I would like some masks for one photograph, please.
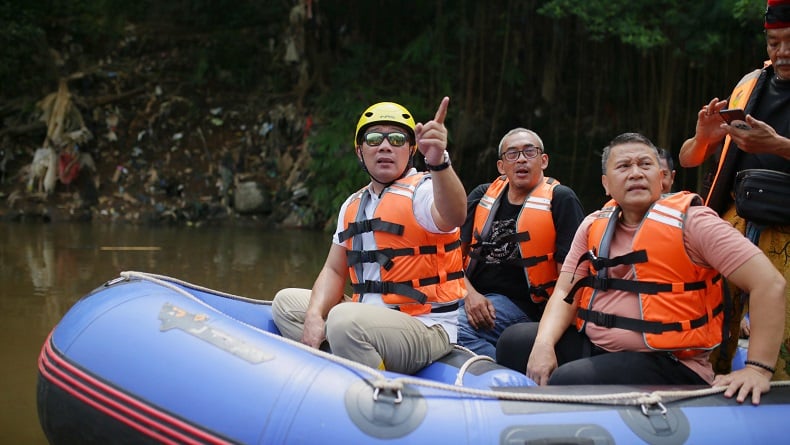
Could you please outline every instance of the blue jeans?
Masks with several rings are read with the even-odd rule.
[[[458,321],[458,344],[467,348],[478,354],[496,358],[496,344],[502,332],[508,327],[517,323],[532,321],[523,311],[506,296],[493,293],[483,295],[495,306],[495,324],[493,329],[474,329],[469,323],[462,299]]]

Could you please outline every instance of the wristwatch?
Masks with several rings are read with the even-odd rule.
[[[429,171],[440,171],[444,170],[449,167],[451,163],[448,151],[446,149],[443,154],[443,159],[441,164],[435,165],[429,164],[426,157],[425,161],[426,169]]]

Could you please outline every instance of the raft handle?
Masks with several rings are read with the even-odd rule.
[[[651,415],[650,411],[652,407],[657,407],[660,415],[666,415],[667,411],[666,407],[660,402],[655,402],[657,403],[653,403],[648,406],[648,404],[642,404],[641,406],[642,412],[645,416],[649,416]]]
[[[395,390],[396,395],[394,401],[392,403],[397,404],[401,403],[403,399],[402,394],[400,389],[396,389],[398,390]],[[373,394],[373,399],[374,401],[378,401],[379,394],[381,388],[376,387]]]

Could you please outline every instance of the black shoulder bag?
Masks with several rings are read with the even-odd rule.
[[[735,187],[735,202],[737,214],[748,221],[767,226],[790,224],[790,174],[772,170],[762,169],[748,169],[740,171],[736,174]]]

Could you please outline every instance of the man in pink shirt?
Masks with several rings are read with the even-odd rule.
[[[784,280],[765,255],[711,209],[702,205],[699,196],[686,192],[662,196],[658,149],[642,134],[627,133],[617,136],[602,152],[602,184],[613,201],[581,222],[541,322],[516,324],[504,331],[497,345],[497,362],[524,372],[538,384],[680,384],[728,386],[724,395],[742,401],[751,393],[753,403],[759,404],[760,394],[769,390],[784,323]],[[722,291],[722,276],[752,295],[750,348],[746,366],[740,370],[715,377],[707,356],[721,341],[726,297]]]

